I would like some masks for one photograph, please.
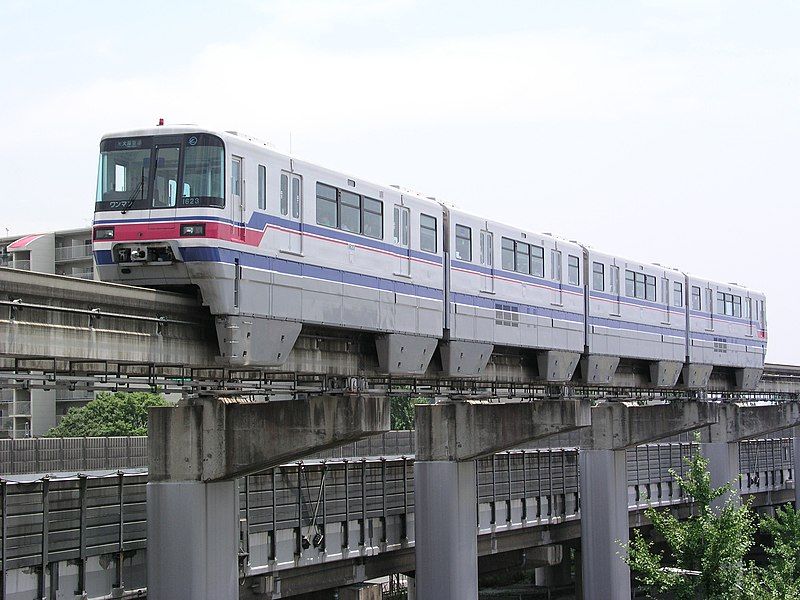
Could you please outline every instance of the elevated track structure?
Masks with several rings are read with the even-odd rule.
[[[148,520],[147,587],[150,600],[231,600],[241,596],[239,556],[242,552],[239,479],[389,430],[389,399],[394,396],[425,398],[431,403],[418,405],[415,470],[415,545],[419,599],[458,600],[477,598],[479,544],[474,525],[480,522],[479,462],[500,452],[571,431],[579,440],[582,568],[585,600],[630,599],[630,578],[626,565],[615,556],[619,543],[629,539],[627,452],[642,445],[695,430],[703,431],[703,450],[710,458],[714,482],[729,481],[738,473],[742,443],[800,424],[800,373],[792,366],[768,365],[756,391],[736,391],[736,373],[716,369],[706,390],[653,386],[650,365],[630,361],[622,363],[609,384],[587,385],[577,380],[553,385],[541,378],[534,354],[497,346],[480,378],[445,378],[436,355],[425,373],[415,377],[382,374],[375,340],[363,332],[305,326],[280,370],[225,367],[217,363],[218,339],[225,329],[195,297],[166,292],[0,268],[0,388],[131,391],[144,390],[181,394],[178,406],[151,410],[149,424],[147,506]],[[269,581],[260,579],[258,597],[269,598]]]

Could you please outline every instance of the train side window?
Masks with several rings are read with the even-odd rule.
[[[360,234],[362,230],[361,225],[361,196],[344,190],[339,190],[340,199],[339,214],[339,228],[348,232]]]
[[[670,285],[669,279],[665,278],[662,278],[661,303],[669,306],[670,302],[669,297]]]
[[[605,264],[597,262],[593,262],[592,271],[592,287],[594,291],[605,291],[605,283],[604,270]]]
[[[741,296],[733,296],[733,316],[738,317],[742,317],[742,300]]]
[[[267,173],[265,165],[258,165],[258,208],[262,210],[266,209],[266,195]]]
[[[437,220],[435,217],[424,214],[420,214],[420,249],[423,251],[437,253],[437,239],[438,235],[437,224]]]
[[[653,276],[645,275],[645,299],[655,302],[656,300],[656,278]]]
[[[625,295],[629,297],[635,297],[635,279],[634,274],[631,270],[626,270],[625,274],[626,284]]]
[[[501,240],[501,262],[503,270],[514,271],[515,263],[515,244],[513,240],[503,237]]]
[[[762,324],[766,324],[766,301],[762,300],[760,304],[761,308],[760,315],[760,319]]]
[[[471,262],[472,258],[471,237],[471,228],[457,224],[455,231],[455,253],[457,259]]]
[[[316,183],[316,223],[322,225],[332,227],[337,227],[338,219],[337,192],[336,188],[320,183]],[[288,204],[288,177],[287,179],[285,196]],[[284,198],[283,187],[283,177],[282,180],[282,203]]]
[[[544,248],[532,244],[531,249],[531,274],[541,278],[545,276]]]
[[[615,265],[611,265],[610,272],[610,290],[612,294],[620,295],[620,271],[619,267]]]
[[[568,255],[568,280],[569,284],[577,286],[580,285],[580,264],[578,256]]]
[[[750,297],[746,297],[745,299],[744,308],[744,318],[750,320],[752,315],[752,301]]]
[[[701,293],[700,287],[696,286],[691,286],[691,309],[699,311],[702,310]]]
[[[302,185],[301,177],[293,175],[292,180],[291,212],[294,219],[299,219],[301,211]]]
[[[675,307],[684,307],[683,286],[682,282],[675,281],[673,284],[673,303]]]
[[[363,232],[366,236],[378,239],[383,239],[383,203],[377,200],[365,196],[363,199]]]
[[[713,314],[714,312],[713,294],[713,290],[710,288],[706,288],[706,303],[708,311]]]
[[[523,242],[516,242],[515,271],[525,274],[530,274],[530,245]]]
[[[551,250],[551,279],[560,282],[562,279],[562,255],[561,251],[557,250]]]

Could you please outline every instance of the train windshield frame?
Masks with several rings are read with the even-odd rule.
[[[225,149],[222,139],[211,134],[196,133],[173,135],[111,138],[101,141],[95,211],[151,210],[202,207],[225,208]]]

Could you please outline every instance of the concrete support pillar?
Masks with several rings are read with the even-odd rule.
[[[590,403],[585,400],[544,400],[535,402],[484,403],[476,402],[456,402],[416,406],[417,459],[414,466],[415,486],[415,513],[416,595],[419,600],[478,600],[477,507],[476,459],[498,451],[519,446],[534,439],[587,426],[590,421]]]
[[[152,600],[238,600],[238,577],[239,521],[237,477],[269,468],[325,449],[389,430],[389,403],[385,398],[338,396],[321,396],[302,401],[237,404],[220,402],[212,396],[203,396],[190,403],[150,409],[148,427],[149,478],[147,490],[148,538],[148,597]]]
[[[701,451],[708,461],[708,467],[711,479],[711,486],[715,488],[730,484],[732,489],[729,493],[721,496],[712,502],[712,508],[719,509],[730,499],[737,502],[741,502],[740,491],[739,441],[733,442],[710,442],[701,444]]]
[[[719,415],[718,406],[711,403],[691,402],[654,403],[641,405],[633,403],[609,402],[592,407],[592,425],[583,432],[579,456],[581,532],[581,587],[583,600],[629,600],[631,596],[630,571],[623,559],[625,546],[629,539],[628,493],[626,449],[659,439],[715,423]]]
[[[212,483],[192,482],[152,482],[147,484],[148,540],[147,568],[148,580],[148,597],[152,600],[238,600],[238,490],[236,480]]]
[[[415,505],[426,509],[415,511],[416,577],[418,585],[417,596],[419,600],[468,600],[477,599],[478,589],[476,481],[476,461],[417,461],[414,466],[415,490]]]
[[[630,570],[621,558],[624,551],[619,544],[628,544],[629,533],[626,450],[581,450],[579,454],[581,511],[582,568],[583,580],[589,583],[584,590],[583,600],[631,600]]]

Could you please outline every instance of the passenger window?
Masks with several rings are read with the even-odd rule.
[[[507,238],[503,237],[501,240],[501,264],[503,269],[509,271],[514,271],[515,251],[515,242]]]
[[[626,270],[626,286],[625,295],[629,297],[635,297],[635,279],[634,274],[631,270]]]
[[[154,181],[152,204],[153,208],[161,208],[172,207],[176,206],[179,153],[179,148],[173,147],[163,147],[156,150],[156,167]]]
[[[742,300],[740,296],[733,296],[733,316],[738,317],[742,317]]]
[[[345,231],[353,233],[361,233],[361,196],[344,190],[339,190],[340,200],[340,214],[339,212],[340,223],[339,228]]]
[[[533,245],[531,248],[531,274],[544,279],[545,266],[544,255],[544,248]]]
[[[744,311],[744,318],[750,320],[752,315],[752,311],[751,298],[747,297],[745,298]]]
[[[437,253],[437,239],[438,235],[437,228],[437,218],[424,214],[420,214],[420,249],[423,251]]]
[[[516,271],[525,274],[530,274],[530,248],[529,244],[521,242],[516,242],[516,253],[515,262]]]
[[[363,234],[369,237],[379,239],[383,239],[383,203],[377,200],[365,196],[363,199]]]
[[[593,290],[598,291],[605,291],[604,264],[597,262],[593,262]]]
[[[692,310],[700,311],[702,310],[701,295],[701,291],[700,287],[696,286],[692,286],[691,291],[691,300],[692,298],[691,307]]]
[[[662,278],[662,283],[661,302],[669,306],[670,301],[669,300],[669,295],[670,297],[669,290],[670,292],[669,280],[666,278]]]
[[[679,307],[684,307],[683,290],[683,283],[675,281],[673,285],[673,302],[674,306]]]
[[[645,299],[655,302],[656,300],[656,278],[653,276],[645,275]]]
[[[561,251],[557,250],[551,250],[551,279],[560,282],[562,279],[562,255]]]
[[[241,196],[241,159],[237,157],[233,157],[231,165],[231,185],[232,195],[236,197]]]
[[[568,255],[568,280],[569,284],[577,286],[580,285],[580,264],[578,256]]]
[[[337,227],[338,222],[337,189],[317,182],[316,189],[316,222],[321,225],[332,227]],[[287,199],[286,211],[288,212],[288,177],[286,180],[285,196]],[[282,177],[282,199],[284,196],[284,182]]]
[[[471,249],[471,228],[457,224],[455,230],[456,239],[455,240],[455,254],[457,259],[469,262],[472,260]]]
[[[262,210],[266,209],[266,190],[267,176],[266,167],[262,165],[258,165],[258,208]]]

